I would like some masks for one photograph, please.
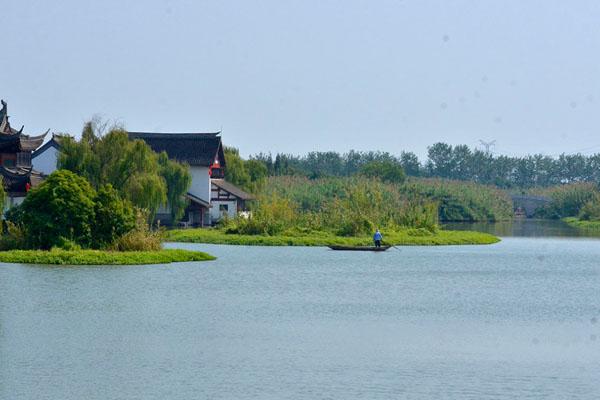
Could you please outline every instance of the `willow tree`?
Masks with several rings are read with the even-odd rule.
[[[110,184],[123,197],[139,208],[146,209],[152,217],[161,205],[169,204],[173,211],[173,216],[177,219],[181,217],[184,207],[183,197],[191,184],[191,177],[188,167],[169,159],[166,155],[158,155],[142,140],[129,140],[127,132],[116,126],[104,134],[98,131],[94,122],[87,122],[84,127],[81,140],[77,141],[71,138],[66,138],[61,142],[62,146],[58,164],[59,168],[70,170],[88,179],[97,190],[101,185]]]
[[[169,159],[165,151],[160,153],[158,161],[161,168],[161,175],[165,180],[167,187],[167,199],[170,206],[172,220],[175,221],[179,220],[183,216],[186,206],[186,202],[182,194],[185,194],[190,187],[192,178],[190,174],[188,165],[175,162]]]

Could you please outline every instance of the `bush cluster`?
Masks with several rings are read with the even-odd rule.
[[[125,236],[141,230],[141,237],[150,233],[143,230],[136,221],[136,210],[128,200],[122,199],[116,190],[109,184],[103,185],[96,192],[86,179],[67,170],[58,170],[53,173],[38,187],[30,191],[21,205],[13,208],[6,214],[7,220],[0,245],[4,249],[50,249],[55,247],[72,250],[92,248],[98,249],[111,247]],[[131,247],[141,246],[137,243]],[[122,250],[128,246],[121,245]]]
[[[254,205],[249,217],[240,217],[226,222],[225,231],[231,234],[276,235],[291,229],[302,231],[321,231],[330,232],[340,236],[355,236],[374,232],[375,228],[396,228],[407,227],[422,228],[434,233],[438,227],[437,203],[430,199],[414,196],[410,197],[400,191],[397,185],[383,182],[378,179],[370,179],[362,177],[346,178],[329,178],[314,180],[301,177],[278,177],[271,179]]]
[[[585,220],[589,220],[600,219],[600,192],[597,185],[592,183],[577,183],[571,184],[556,186],[536,193],[547,196],[551,199],[549,204],[537,211],[537,216],[545,218],[556,219],[570,217],[578,217]]]

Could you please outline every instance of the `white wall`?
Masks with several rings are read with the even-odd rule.
[[[208,172],[208,167],[194,166],[190,166],[190,171],[192,178],[192,182],[189,191],[189,193],[209,203],[210,203],[211,188],[210,179]]]
[[[11,197],[7,196],[5,201],[4,208],[4,213],[14,206],[19,205],[24,201],[25,197]],[[3,218],[3,213],[2,216]]]
[[[45,151],[39,154],[34,158],[32,159],[32,163],[33,169],[48,175],[55,171],[57,169],[58,151],[55,147],[48,147]]]
[[[227,204],[228,208],[227,217],[230,218],[234,218],[237,214],[237,200],[223,201],[219,201],[213,200],[211,203],[212,207],[210,210],[211,221],[215,222],[222,218],[223,214],[219,209],[221,204]]]

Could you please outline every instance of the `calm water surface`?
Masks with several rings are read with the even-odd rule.
[[[216,262],[127,267],[48,267],[0,264],[0,399],[241,399],[598,399],[600,390],[600,241],[594,239],[508,238],[494,246],[408,247],[379,254],[336,252],[321,248],[274,248],[186,245],[177,246],[206,250],[220,257]]]
[[[543,220],[527,219],[523,218],[512,221],[500,222],[493,223],[483,222],[467,223],[463,222],[453,223],[444,223],[445,229],[460,230],[465,230],[485,232],[501,237],[593,237],[600,238],[600,230],[582,229],[571,226],[560,220]]]

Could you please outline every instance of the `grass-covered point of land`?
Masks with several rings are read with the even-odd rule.
[[[569,225],[578,228],[592,230],[599,230],[600,232],[600,221],[596,220],[594,221],[586,220],[582,220],[576,217],[569,217],[561,219]]]
[[[153,264],[163,264],[175,262],[204,261],[213,260],[216,258],[204,252],[176,249],[166,249],[155,251],[112,251],[90,250],[72,250],[54,249],[49,251],[37,250],[13,250],[0,252],[0,262],[8,263],[35,264],[76,265],[130,265]]]
[[[373,244],[370,236],[347,237],[339,236],[328,232],[316,231],[303,233],[287,232],[277,235],[253,235],[229,234],[219,229],[178,229],[167,231],[165,241],[219,244],[273,246],[313,246],[346,245],[368,246]],[[384,232],[384,244],[403,245],[468,245],[497,243],[500,239],[490,234],[466,231],[452,231],[440,230],[433,232],[423,229],[407,229],[402,231]]]

